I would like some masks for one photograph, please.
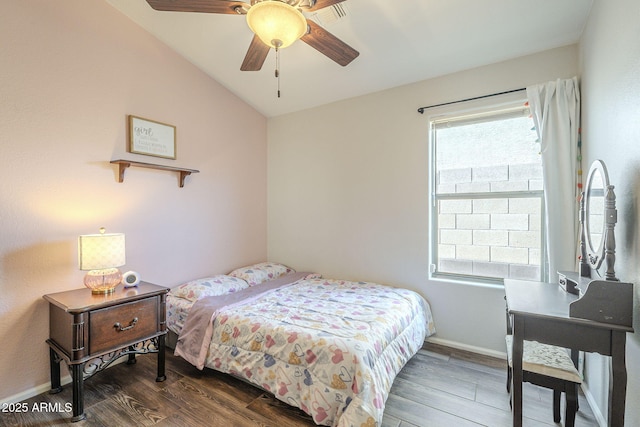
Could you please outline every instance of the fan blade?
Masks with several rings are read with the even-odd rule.
[[[307,20],[308,28],[308,33],[301,37],[301,40],[342,66],[346,66],[357,57],[360,53],[339,39],[311,20]]]
[[[342,2],[346,0],[316,0],[315,4],[310,8],[307,10],[311,11],[314,11],[327,7],[331,6],[335,4]]]
[[[226,14],[242,14],[246,13],[244,8],[248,8],[248,4],[242,1],[212,0],[146,0],[149,5],[154,9],[160,11],[195,12]]]
[[[264,63],[268,53],[269,53],[270,47],[265,44],[261,41],[257,35],[254,36],[245,57],[240,69],[242,71],[259,71]]]

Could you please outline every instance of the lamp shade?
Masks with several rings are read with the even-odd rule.
[[[83,235],[79,236],[78,243],[79,265],[80,270],[99,270],[117,267],[126,264],[125,245],[125,235],[121,233],[112,233],[110,234],[97,234]]]
[[[277,48],[283,48],[290,45],[304,35],[307,30],[307,24],[306,19],[302,13],[296,8],[286,3],[276,0],[265,0],[252,5],[246,16],[247,22],[252,31],[258,36],[263,43],[270,47]]]

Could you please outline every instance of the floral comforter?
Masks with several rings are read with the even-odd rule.
[[[321,279],[304,279],[266,292],[246,303],[238,303],[218,309],[212,319],[211,339],[203,363],[208,367],[240,377],[274,394],[277,398],[310,414],[317,424],[339,426],[381,426],[385,402],[395,377],[405,364],[422,346],[426,336],[433,334],[435,330],[429,305],[420,295],[412,291],[371,283]]]

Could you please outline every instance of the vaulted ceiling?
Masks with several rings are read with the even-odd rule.
[[[260,71],[239,71],[253,35],[242,15],[182,12],[164,12],[153,10],[145,0],[106,0],[113,6],[266,116],[272,117],[451,73],[575,43],[579,40],[593,1],[583,0],[349,0],[306,16],[361,53],[349,66],[342,67],[299,40],[280,52],[280,80],[281,98],[277,97],[277,80],[273,74],[276,66],[275,51],[271,51]]]

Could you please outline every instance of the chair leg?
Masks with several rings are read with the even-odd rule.
[[[554,388],[553,393],[553,418],[555,423],[559,423],[561,420],[560,409],[560,405],[561,391]]]
[[[572,384],[567,387],[567,391],[565,393],[566,404],[565,417],[565,427],[574,427],[577,409],[578,409],[578,384]]]
[[[509,366],[507,366],[507,378],[506,387],[507,391],[509,394],[509,405],[511,410],[513,410],[512,399],[511,390],[512,372],[512,368]]]

